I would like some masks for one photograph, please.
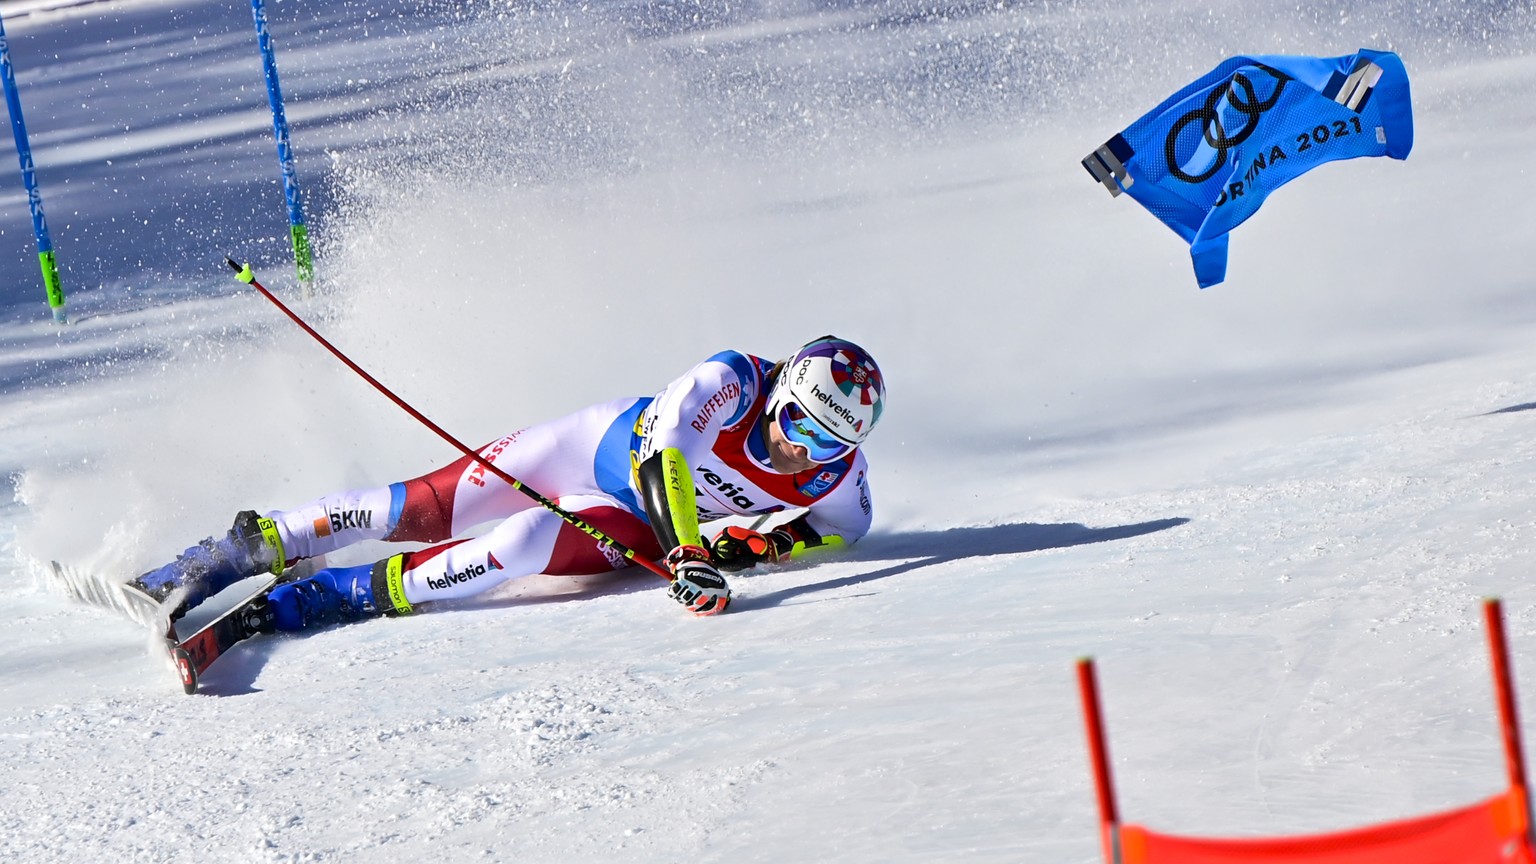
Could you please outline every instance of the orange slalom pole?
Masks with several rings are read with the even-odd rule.
[[[1512,672],[1503,620],[1501,601],[1495,597],[1484,600],[1484,616],[1488,631],[1493,674],[1509,781],[1512,787],[1517,787],[1525,801],[1527,821],[1527,842],[1536,847],[1536,838],[1533,839],[1529,792],[1527,784]]]
[[[1118,864],[1118,826],[1119,820],[1100,705],[1093,658],[1085,657],[1077,660],[1077,674],[1099,810],[1105,859],[1108,864]]]

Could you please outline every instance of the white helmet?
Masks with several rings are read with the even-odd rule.
[[[791,442],[806,448],[811,462],[828,463],[842,459],[865,440],[882,414],[885,396],[883,376],[873,359],[857,344],[828,335],[806,344],[791,358],[785,361],[769,395],[766,412]]]

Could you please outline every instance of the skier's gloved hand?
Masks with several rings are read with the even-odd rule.
[[[763,562],[776,563],[779,559],[779,538],[783,537],[785,549],[793,545],[793,541],[783,532],[764,534],[749,528],[737,526],[729,526],[718,533],[712,542],[711,549],[713,561],[721,570],[732,571],[746,569]]]
[[[727,583],[710,561],[708,551],[701,547],[685,545],[673,549],[666,558],[667,568],[675,576],[669,588],[669,595],[697,615],[704,616],[720,614],[726,610],[731,595]]]

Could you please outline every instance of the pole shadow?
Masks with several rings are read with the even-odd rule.
[[[961,527],[936,531],[907,532],[867,537],[840,557],[839,561],[872,562],[907,559],[888,567],[744,598],[733,605],[733,610],[773,607],[802,595],[863,584],[929,566],[962,559],[1024,553],[1127,539],[1177,527],[1190,522],[1188,518],[1178,517],[1104,528],[1092,528],[1076,523],[1039,524],[1035,523]]]
[[[1536,410],[1536,402],[1529,402],[1527,403],[1517,404],[1487,412],[1481,416],[1489,416],[1508,413],[1513,413],[1531,410]]]

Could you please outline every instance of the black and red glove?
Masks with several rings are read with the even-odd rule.
[[[729,603],[731,595],[728,585],[715,566],[711,564],[708,550],[697,546],[683,545],[675,548],[667,555],[666,565],[674,577],[669,589],[669,595],[698,616],[708,616],[724,613]]]
[[[729,526],[718,533],[711,543],[711,557],[720,570],[733,571],[746,569],[761,563],[777,563],[781,555],[781,549],[786,550],[793,546],[794,540],[784,531],[776,531],[765,534],[745,527]]]

